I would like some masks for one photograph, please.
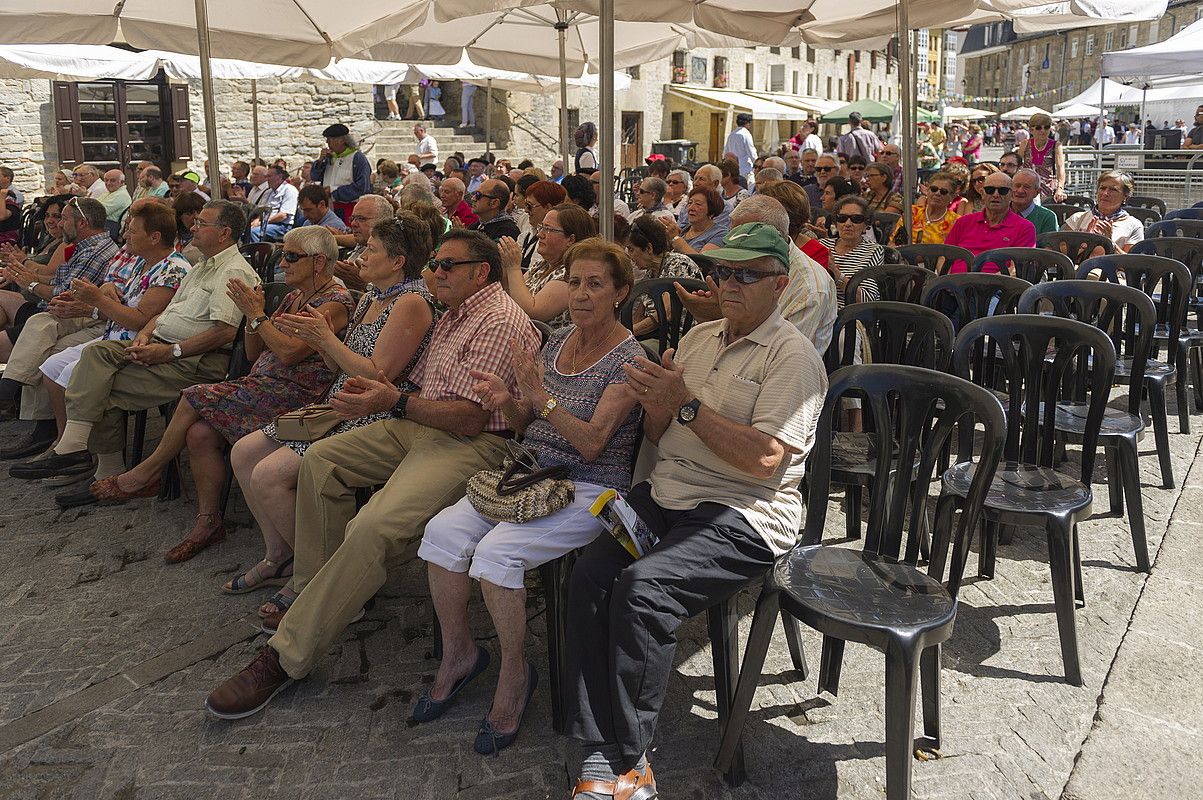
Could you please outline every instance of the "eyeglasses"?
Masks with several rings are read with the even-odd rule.
[[[369,221],[373,218],[366,215],[362,215],[352,214],[349,221],[356,222],[364,222]]]
[[[446,273],[450,273],[455,267],[467,264],[471,264],[484,263],[479,260],[457,260],[449,258],[442,259],[433,259],[427,263],[427,268],[434,273],[440,269]]]
[[[653,190],[641,188],[637,188],[635,193],[642,194],[654,194]]]
[[[851,222],[854,224],[863,224],[870,220],[868,216],[861,214],[837,214],[834,218],[837,224],[841,224],[847,222]]]
[[[194,220],[191,226],[192,228],[211,227],[224,227],[222,223],[218,222],[204,222],[198,215]]]
[[[817,172],[829,172],[834,171],[838,168],[830,166],[817,166],[813,169]]]
[[[566,229],[552,227],[546,224],[541,224],[536,227],[536,234],[551,233],[567,234]]]
[[[928,193],[931,194],[949,195],[953,192],[949,189],[932,186],[928,188]]]
[[[883,150],[882,153],[883,156],[900,156],[900,152],[894,151],[889,151]]]
[[[684,184],[684,181],[683,181],[679,179],[670,179],[665,182],[670,185],[675,184]]]
[[[983,188],[983,192],[988,195],[992,195],[996,194],[1005,196],[1011,193],[1011,187],[1001,186],[987,186]]]
[[[500,200],[500,198],[496,196],[488,194],[484,192],[478,190],[473,192],[469,195],[473,201],[478,200],[483,197],[489,199]]]
[[[867,168],[862,165],[849,165],[849,171],[863,171]]]
[[[725,281],[733,277],[739,284],[750,285],[756,283],[766,278],[773,277],[783,273],[770,273],[744,268],[734,268],[723,265],[715,265],[714,272],[720,282]]]
[[[1048,125],[1031,125],[1032,130],[1048,130],[1052,127]]]
[[[296,262],[304,258],[311,257],[316,254],[299,253],[288,251],[284,251],[281,256],[283,260],[291,264]]]

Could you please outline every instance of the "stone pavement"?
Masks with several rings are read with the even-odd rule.
[[[541,598],[531,592],[530,654],[543,679],[517,744],[497,759],[476,756],[470,743],[490,698],[489,673],[441,720],[418,728],[408,721],[414,697],[431,680],[430,609],[423,572],[414,564],[393,577],[366,619],[347,630],[312,676],[280,696],[264,714],[235,724],[211,720],[201,709],[207,691],[250,659],[259,643],[253,609],[262,596],[225,597],[218,586],[259,558],[262,546],[243,505],[235,503],[231,538],[182,566],[166,566],[161,555],[190,527],[194,508],[189,499],[58,513],[50,488],[0,477],[0,799],[154,800],[170,798],[436,798],[567,797],[578,756],[572,743],[550,731]],[[1086,686],[1064,684],[1042,535],[1025,530],[1000,549],[997,576],[965,586],[954,636],[944,650],[942,759],[914,763],[915,795],[922,798],[1124,800],[1203,797],[1200,658],[1203,647],[1203,571],[1196,553],[1203,527],[1203,468],[1198,459],[1201,435],[1171,435],[1178,491],[1160,490],[1151,436],[1141,449],[1152,575],[1135,573],[1127,521],[1107,515],[1104,487],[1096,516],[1081,527],[1087,605],[1077,614]],[[665,798],[880,798],[884,796],[883,657],[865,647],[848,646],[839,697],[817,695],[814,678],[798,683],[782,640],[773,644],[746,732],[748,782],[729,790],[710,766],[717,743],[712,674],[704,619],[685,626],[653,758]],[[480,599],[473,603],[478,638],[496,650]],[[818,662],[819,638],[803,631],[812,666]],[[842,528],[836,494],[829,517],[833,540]],[[745,636],[754,600],[748,594],[741,606]],[[16,428],[0,424],[0,440],[10,440]]]

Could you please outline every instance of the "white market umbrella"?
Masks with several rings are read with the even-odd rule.
[[[943,109],[942,116],[945,121],[960,120],[969,120],[996,116],[996,112],[968,107],[950,106]]]
[[[1123,51],[1103,53],[1102,69],[1103,75],[1127,75],[1144,77],[1157,76],[1198,75],[1203,67],[1200,55],[1203,50],[1203,19],[1199,19],[1165,41]]]
[[[1052,115],[1060,119],[1075,119],[1096,117],[1100,114],[1100,110],[1097,106],[1093,106],[1083,103],[1077,103],[1068,105],[1062,108],[1058,108]]]
[[[155,56],[102,45],[69,45],[0,45],[0,77],[16,79],[48,79],[57,81],[78,82],[100,79],[149,80],[157,73],[159,66]]]
[[[999,115],[1000,119],[1009,120],[1026,120],[1036,114],[1043,114],[1052,116],[1051,112],[1046,111],[1040,107],[1034,106],[1021,106]]]

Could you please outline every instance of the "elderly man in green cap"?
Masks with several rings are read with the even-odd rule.
[[[568,599],[568,686],[573,735],[582,741],[584,758],[575,797],[592,800],[655,785],[647,755],[671,672],[677,631],[683,621],[728,598],[758,578],[797,541],[804,506],[799,488],[827,387],[824,366],[812,343],[780,314],[777,300],[788,284],[789,245],[772,225],[750,223],[730,229],[721,246],[706,253],[718,262],[716,276],[722,319],[696,325],[658,363],[641,358],[626,367],[626,391],[644,407],[644,434],[659,447],[658,458],[649,480],[634,486],[625,499],[658,542],[637,560],[612,536],[601,536],[585,549],[573,568]]]
[[[355,202],[364,195],[372,193],[371,180],[372,167],[367,158],[358,147],[357,142],[346,125],[337,123],[324,128],[322,135],[326,142],[326,147],[322,149],[318,159],[312,163],[310,181],[328,188],[332,208],[348,225]]]

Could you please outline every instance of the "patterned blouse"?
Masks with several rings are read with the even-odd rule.
[[[562,266],[549,270],[545,264],[532,264],[531,268],[525,273],[524,278],[527,287],[533,298],[548,284],[555,280],[567,281],[566,268]],[[561,328],[569,324],[569,314],[566,308],[562,313],[547,322],[552,329]]]
[[[593,462],[586,462],[578,451],[555,428],[549,421],[536,418],[525,430],[523,443],[535,453],[540,467],[564,465],[571,469],[571,479],[625,491],[630,487],[634,449],[639,431],[640,407],[636,405],[615,432],[600,455]],[[587,422],[591,420],[604,391],[611,385],[628,382],[622,366],[645,354],[638,342],[630,335],[592,365],[575,375],[565,375],[558,370],[557,361],[566,341],[576,329],[573,324],[554,332],[542,350],[544,366],[544,388],[565,411]]]
[[[149,289],[159,287],[177,290],[190,266],[185,257],[173,251],[164,259],[150,267],[131,272],[120,285],[123,305],[135,309]],[[137,335],[137,331],[122,327],[116,321],[109,321],[101,338],[107,340],[131,341]],[[142,267],[145,263],[139,258],[137,266]]]
[[[916,244],[943,244],[947,235],[955,221],[960,217],[949,208],[940,220],[928,221],[926,214],[926,207],[916,203],[912,208],[912,228]]]

